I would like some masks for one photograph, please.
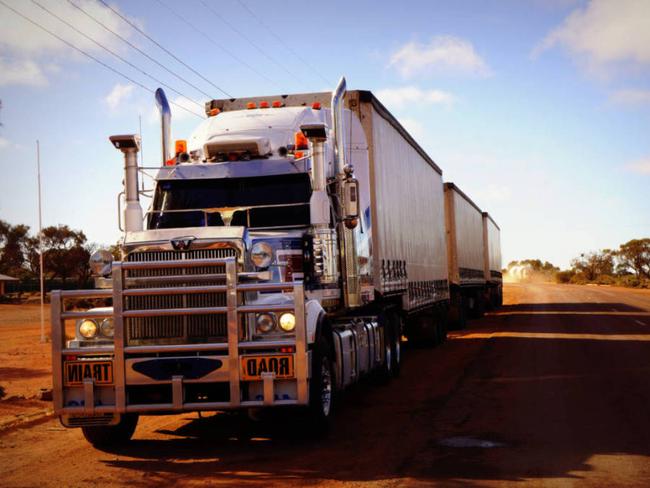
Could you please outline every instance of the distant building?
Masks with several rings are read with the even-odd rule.
[[[6,275],[0,274],[0,296],[5,294],[5,283],[11,282],[15,282],[20,281],[16,278],[12,277]]]

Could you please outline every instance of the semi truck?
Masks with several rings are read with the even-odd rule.
[[[140,416],[195,411],[245,411],[279,408],[292,409],[313,433],[326,432],[339,391],[369,375],[386,382],[400,373],[403,339],[418,344],[434,345],[446,339],[450,297],[442,171],[371,91],[348,91],[343,77],[333,92],[212,100],[205,104],[206,118],[189,138],[172,144],[170,107],[162,89],[156,92],[162,127],[162,160],[156,170],[152,201],[146,212],[142,210],[138,156],[140,141],[138,135],[116,135],[109,139],[124,157],[124,189],[118,201],[119,226],[123,234],[119,261],[104,250],[90,257],[97,288],[52,292],[53,403],[64,427],[81,427],[87,440],[96,446],[129,441]],[[90,299],[109,299],[112,306],[78,310],[73,304]],[[492,240],[490,259],[495,263],[498,241]],[[493,240],[494,225],[484,231]],[[492,264],[480,268],[491,272]]]

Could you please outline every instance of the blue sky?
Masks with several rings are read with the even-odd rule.
[[[444,171],[445,180],[455,182],[502,225],[504,264],[513,259],[540,258],[564,267],[581,252],[613,247],[634,237],[650,237],[650,2],[643,0],[608,1],[536,0],[484,1],[318,2],[239,0],[139,0],[107,3],[212,83],[207,82],[169,56],[96,0],[70,0],[192,85],[186,84],[115,37],[65,0],[35,1],[154,77],[177,89],[185,98],[167,90],[168,96],[180,105],[202,113],[188,98],[202,104],[208,97],[224,98],[214,85],[235,96],[329,90],[344,73],[350,88],[371,89],[398,117]],[[121,190],[122,160],[106,139],[110,134],[137,132],[141,115],[145,164],[152,166],[160,161],[159,130],[152,95],[58,41],[0,5],[0,173],[0,219],[37,227],[35,140],[41,141],[44,225],[63,223],[85,231],[91,242],[114,243],[119,237],[116,221],[116,194]],[[139,83],[154,89],[160,85],[91,43],[29,0],[1,0]],[[172,106],[174,138],[187,138],[199,118]]]

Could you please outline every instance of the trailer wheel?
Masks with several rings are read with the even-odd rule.
[[[451,293],[451,302],[448,313],[448,328],[459,330],[465,329],[467,325],[467,311],[468,307],[467,300],[459,290]]]
[[[82,427],[82,432],[87,441],[95,447],[104,447],[121,445],[129,442],[135,432],[139,417],[138,414],[122,414],[120,421],[117,425],[111,426],[92,426]]]
[[[309,404],[306,417],[305,431],[312,437],[320,437],[326,434],[329,429],[330,420],[332,416],[335,385],[335,381],[333,361],[333,348],[330,342],[323,334],[316,344],[312,352],[312,360],[311,367],[312,375],[309,386]]]

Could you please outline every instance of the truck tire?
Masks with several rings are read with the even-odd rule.
[[[392,312],[390,315],[390,320],[392,327],[393,334],[392,336],[393,340],[392,345],[392,376],[397,377],[400,375],[401,365],[402,343],[401,343],[403,331],[403,320],[398,312]]]
[[[393,370],[394,362],[393,353],[395,349],[394,338],[394,333],[393,329],[394,325],[390,312],[381,312],[377,319],[381,326],[383,337],[382,343],[384,351],[384,360],[381,366],[376,371],[376,380],[381,384],[387,384],[394,376]]]
[[[82,432],[87,441],[95,447],[100,447],[117,446],[125,444],[129,442],[135,432],[139,417],[138,414],[122,414],[121,418],[118,424],[113,426],[92,426],[82,427]]]
[[[335,386],[336,382],[334,374],[333,349],[331,341],[326,337],[324,332],[316,343],[312,352],[312,361],[311,366],[312,376],[309,383],[309,403],[305,420],[305,432],[311,437],[323,437],[329,430],[333,409]]]

